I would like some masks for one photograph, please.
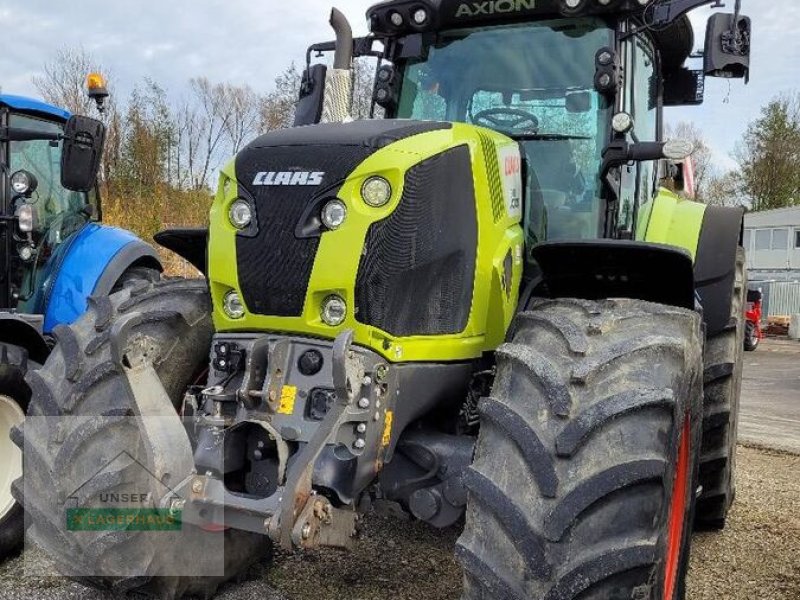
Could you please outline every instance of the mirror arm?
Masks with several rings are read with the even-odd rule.
[[[53,133],[47,133],[39,131],[20,128],[4,127],[0,129],[0,140],[5,141],[62,141],[64,138],[63,134]]]
[[[712,4],[711,8],[724,8],[723,0],[668,0],[665,2],[658,2],[653,8],[653,17],[651,27],[659,28],[669,25],[685,14],[695,9],[708,4]]]

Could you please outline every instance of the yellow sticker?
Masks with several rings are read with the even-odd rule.
[[[287,385],[282,388],[279,408],[277,412],[284,415],[292,415],[294,412],[296,396],[297,396],[297,387]]]
[[[391,439],[393,420],[393,411],[387,411],[385,417],[385,423],[382,441],[382,447],[386,447],[390,445]]]

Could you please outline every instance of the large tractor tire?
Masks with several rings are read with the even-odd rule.
[[[480,402],[481,428],[473,466],[465,476],[469,497],[465,530],[457,545],[457,555],[465,570],[464,600],[632,600],[676,600],[684,597],[696,487],[702,411],[702,337],[700,316],[689,311],[629,300],[602,301],[550,300],[537,302],[530,311],[518,316],[511,343],[497,350],[497,375],[492,396]]]
[[[24,517],[22,508],[11,495],[11,484],[22,474],[22,453],[11,441],[10,434],[12,428],[21,424],[24,420],[30,397],[30,391],[24,380],[25,374],[29,368],[37,366],[30,362],[26,351],[16,346],[0,343],[0,562],[18,553],[22,547],[24,539]]]
[[[695,526],[703,530],[724,530],[729,511],[735,499],[735,470],[741,388],[743,369],[744,339],[746,326],[745,305],[747,290],[745,259],[744,251],[740,250],[737,256],[736,275],[732,298],[731,320],[728,327],[718,335],[710,337],[706,342],[705,359],[704,414],[703,437],[700,471],[700,483],[702,491],[697,508]]]
[[[205,282],[173,281],[136,284],[109,298],[94,299],[88,312],[76,325],[57,329],[58,344],[43,370],[31,373],[27,379],[33,391],[29,415],[23,429],[17,429],[12,437],[25,451],[25,481],[14,484],[14,493],[20,497],[28,515],[31,537],[65,574],[85,584],[114,593],[131,592],[168,599],[190,596],[210,597],[225,580],[241,575],[254,561],[269,554],[270,546],[266,537],[232,530],[204,530],[184,524],[180,535],[154,535],[131,531],[68,532],[65,499],[79,491],[87,497],[84,506],[91,506],[104,494],[134,491],[165,495],[159,484],[142,466],[149,464],[143,441],[124,376],[112,361],[110,333],[123,316],[139,312],[145,317],[129,338],[146,350],[174,406],[164,407],[167,412],[179,407],[187,386],[198,383],[207,363],[212,334],[210,298]],[[214,577],[186,577],[180,567],[192,563],[195,573],[211,573]],[[109,464],[116,470],[106,470],[86,484],[88,474],[94,474]],[[224,555],[224,575],[220,573],[219,562]]]

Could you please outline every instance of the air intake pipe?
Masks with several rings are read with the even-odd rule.
[[[352,120],[351,112],[353,97],[353,35],[351,26],[344,14],[340,10],[334,8],[331,15],[330,23],[336,34],[336,46],[333,69],[329,70],[326,78],[325,93],[322,116],[322,123],[328,123],[347,122]]]

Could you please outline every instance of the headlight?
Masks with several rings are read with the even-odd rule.
[[[345,222],[347,215],[347,209],[344,203],[339,200],[330,200],[323,208],[321,215],[321,219],[326,228],[330,230],[335,230],[341,227]]]
[[[223,305],[223,310],[229,318],[236,320],[242,319],[245,315],[245,308],[238,293],[235,291],[230,291],[225,295]]]
[[[337,295],[330,295],[322,302],[321,314],[322,320],[328,325],[334,327],[340,326],[345,321],[347,314],[347,306],[344,299]]]
[[[253,214],[251,205],[244,200],[238,198],[231,206],[229,213],[229,219],[232,225],[237,229],[242,230],[248,227],[252,221]]]
[[[33,193],[39,184],[35,176],[31,173],[22,169],[13,174],[10,181],[12,189],[16,195],[20,195],[27,196]]]
[[[367,204],[374,207],[381,207],[386,205],[391,200],[392,194],[392,187],[390,183],[382,177],[377,176],[367,179],[362,187],[362,197]]]
[[[24,204],[17,209],[16,214],[19,230],[23,233],[29,233],[35,230],[35,211],[33,206],[29,204]]]

